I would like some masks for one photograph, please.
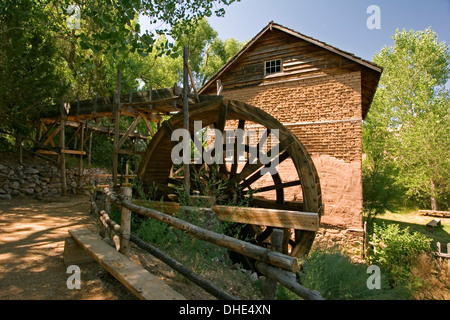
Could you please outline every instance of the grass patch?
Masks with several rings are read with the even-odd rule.
[[[381,289],[369,289],[367,282],[370,275],[366,272],[369,265],[358,263],[352,263],[350,257],[340,252],[336,249],[322,249],[318,248],[310,253],[299,274],[300,283],[311,290],[317,290],[325,300],[382,300],[389,299],[391,300],[404,299],[405,295],[400,290],[390,287],[384,274],[381,272]]]

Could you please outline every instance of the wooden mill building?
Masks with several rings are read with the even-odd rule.
[[[362,217],[363,204],[362,189],[362,123],[369,110],[383,69],[371,62],[275,23],[271,22],[259,33],[200,89],[200,94],[217,94],[219,90],[227,99],[238,100],[259,107],[276,118],[298,137],[312,157],[320,178],[325,211],[321,223],[325,230],[333,230],[333,234],[361,234],[363,226]],[[287,163],[282,163],[279,168],[279,172],[288,178],[292,167]],[[289,195],[291,200],[297,200],[298,192],[293,187]]]

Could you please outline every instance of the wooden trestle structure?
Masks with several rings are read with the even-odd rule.
[[[38,122],[37,136],[35,149],[38,154],[49,156],[57,156],[62,172],[62,189],[64,194],[67,189],[65,174],[66,155],[74,155],[79,157],[79,179],[81,179],[81,173],[83,169],[83,157],[90,154],[93,133],[114,136],[113,167],[113,181],[116,186],[120,177],[128,178],[127,173],[121,175],[118,171],[118,154],[137,156],[144,154],[136,150],[123,149],[124,143],[129,139],[138,139],[146,141],[155,134],[151,122],[159,124],[163,121],[163,117],[178,112],[183,109],[182,89],[176,85],[172,88],[168,88],[127,94],[119,96],[116,92],[113,97],[101,98],[95,98],[87,100],[71,102],[63,102],[58,106],[54,106],[51,111],[42,114]],[[114,127],[104,127],[90,123],[89,120],[96,120],[100,118],[114,119]],[[119,129],[119,121],[121,116],[127,116],[135,119],[125,131]],[[141,133],[135,132],[135,128],[142,120],[145,124],[147,132]],[[68,128],[75,128],[72,137],[66,137]],[[68,145],[73,141],[76,148],[68,149]],[[193,103],[192,99],[188,100]]]

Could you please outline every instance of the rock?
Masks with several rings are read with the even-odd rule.
[[[18,181],[14,181],[10,183],[10,188],[17,190],[20,188],[20,183]]]
[[[11,200],[11,195],[7,194],[0,194],[0,199],[7,200]]]
[[[18,189],[21,190],[19,191],[26,195],[33,195],[34,193],[34,189],[30,188],[22,188]]]
[[[235,263],[231,266],[231,270],[239,270],[240,268],[240,264],[236,263]]]
[[[31,167],[29,167],[25,169],[24,170],[23,172],[28,175],[38,174],[39,172],[39,171]]]
[[[40,192],[36,192],[34,195],[35,198],[39,200],[42,200],[43,194]]]
[[[258,274],[255,272],[254,272],[250,275],[250,279],[252,282],[256,282],[258,279]]]
[[[50,190],[49,188],[49,192],[53,194],[59,194],[60,193],[59,189],[55,188],[51,188]]]

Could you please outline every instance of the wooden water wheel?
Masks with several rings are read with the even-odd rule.
[[[271,233],[274,227],[282,227],[287,235],[283,250],[286,253],[299,257],[308,253],[313,243],[323,209],[319,179],[313,163],[307,151],[294,135],[276,119],[259,108],[240,102],[209,96],[205,101],[189,106],[190,131],[192,138],[194,134],[194,121],[202,121],[202,128],[213,127],[223,133],[225,129],[246,128],[250,126],[257,127],[268,132],[278,129],[279,135],[279,147],[278,154],[271,154],[273,161],[293,166],[297,176],[286,181],[278,172],[273,175],[262,177],[261,170],[265,166],[259,158],[251,163],[249,157],[245,157],[244,163],[238,166],[235,151],[233,164],[212,166],[191,163],[191,190],[193,194],[203,195],[209,184],[214,183],[220,186],[220,194],[216,199],[216,205],[232,203],[237,200],[246,200],[249,206],[262,209],[264,214],[287,215],[286,221],[292,220],[304,212],[315,217],[316,223],[312,228],[292,227],[290,223],[259,226],[256,238],[259,245],[270,243]],[[163,197],[165,201],[176,199],[177,186],[182,184],[182,170],[173,165],[171,158],[172,149],[178,142],[171,141],[172,132],[183,127],[183,113],[181,112],[164,122],[149,144],[140,165],[138,176],[148,192],[152,191],[158,201]],[[286,190],[294,187],[301,202],[286,198]],[[264,136],[256,146],[245,143],[245,151],[249,153],[260,145]],[[272,193],[272,199],[262,198],[258,195]],[[241,208],[252,212],[258,209]],[[262,179],[266,183],[261,186]],[[276,215],[277,221],[282,219]]]

